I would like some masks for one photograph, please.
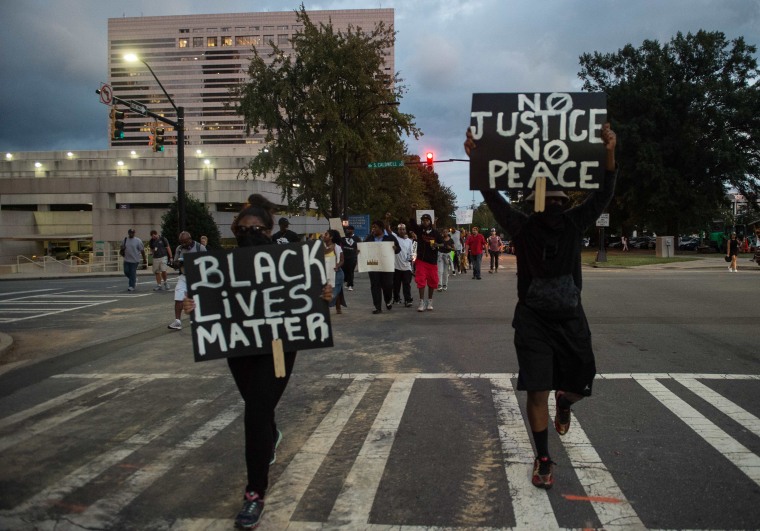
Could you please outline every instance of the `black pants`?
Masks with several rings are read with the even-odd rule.
[[[395,270],[393,276],[393,301],[399,301],[402,287],[403,287],[404,302],[407,303],[412,301],[411,289],[412,271],[410,270]]]
[[[342,269],[344,273],[344,286],[345,288],[354,286],[354,274],[356,267],[357,263],[357,259],[355,256],[351,258],[348,257],[347,253],[344,252],[344,264],[342,265]]]
[[[262,355],[228,358],[228,365],[245,404],[244,422],[245,430],[245,452],[247,471],[247,492],[255,491],[264,499],[268,485],[269,463],[271,459],[276,435],[275,409],[287,385],[295,362],[296,352],[285,352],[286,378],[275,378],[273,357],[267,354]]]
[[[368,272],[374,308],[382,310],[382,303],[384,299],[386,305],[391,304],[392,300],[393,283],[394,273],[392,272]]]
[[[490,257],[490,270],[497,270],[499,265],[499,259],[500,251],[489,251]]]

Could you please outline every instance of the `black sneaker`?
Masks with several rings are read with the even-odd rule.
[[[244,529],[253,529],[259,525],[264,508],[264,502],[256,492],[246,492],[244,496],[244,503],[242,508],[235,519],[235,526]]]
[[[534,486],[548,490],[554,485],[553,472],[553,466],[555,463],[547,456],[542,457],[537,457],[534,462],[534,468],[532,478],[532,482]]]

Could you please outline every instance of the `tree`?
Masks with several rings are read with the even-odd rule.
[[[311,207],[312,201],[320,213],[328,217],[339,217],[348,198],[345,194],[352,168],[376,161],[401,159],[403,154],[402,133],[418,138],[420,134],[411,115],[400,113],[397,106],[405,90],[398,75],[389,76],[384,70],[383,54],[394,44],[395,33],[380,22],[369,33],[351,26],[346,32],[336,32],[331,23],[317,26],[311,22],[302,4],[296,16],[304,28],[292,37],[292,53],[283,51],[273,42],[269,43],[273,50],[266,61],[255,47],[248,72],[251,81],[239,86],[237,111],[244,116],[249,131],[264,131],[267,148],[250,161],[248,169],[255,177],[276,174],[275,179],[292,210]],[[352,189],[362,181],[352,182],[351,196],[372,190]]]
[[[186,193],[185,195],[186,229],[197,242],[203,234],[209,238],[208,244],[210,248],[221,248],[221,235],[218,227],[211,213],[205,204]],[[177,227],[179,226],[177,200],[175,196],[169,210],[162,216],[161,227],[162,233],[169,241],[172,249],[177,248],[179,235]]]
[[[594,53],[581,55],[579,77],[584,80],[583,90],[607,92],[608,98],[608,113],[618,136],[618,159],[621,169],[615,201],[611,208],[612,217],[624,225],[646,225],[657,231],[678,236],[679,225],[693,226],[702,224],[725,209],[727,189],[735,188],[748,197],[753,205],[758,197],[760,168],[760,98],[757,63],[754,57],[756,47],[745,43],[742,37],[728,41],[723,33],[699,30],[695,35],[678,33],[667,45],[646,39],[639,49],[629,44],[616,53],[606,54]]]

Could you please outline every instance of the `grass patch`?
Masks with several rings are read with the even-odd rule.
[[[689,256],[678,256],[671,258],[657,257],[653,251],[634,251],[625,253],[618,251],[606,251],[607,262],[596,262],[598,250],[587,250],[582,252],[582,264],[591,266],[599,264],[608,267],[633,267],[646,265],[663,264],[700,260],[700,258]]]

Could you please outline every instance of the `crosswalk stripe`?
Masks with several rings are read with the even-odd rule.
[[[760,485],[760,458],[721,429],[655,379],[637,378],[636,381],[679,418],[687,424],[692,430],[731,462],[757,484]]]
[[[526,429],[526,425],[511,380],[507,378],[491,378],[493,400],[497,412],[499,436],[501,440],[505,471],[510,489],[510,494],[516,521],[516,529],[558,529],[558,524],[546,491],[529,486],[534,456],[532,445]]]
[[[191,451],[199,448],[235,420],[243,411],[243,403],[235,403],[206,423],[177,445],[159,455],[149,467],[141,468],[131,475],[120,487],[116,492],[98,500],[79,515],[69,515],[69,519],[73,524],[86,528],[111,528],[118,513],[146,489],[171,469]]]
[[[705,385],[692,378],[684,377],[680,377],[675,380],[720,410],[730,418],[751,432],[760,437],[760,419],[713,390]]]
[[[114,380],[119,378],[119,375],[103,375],[101,379],[47,401],[10,416],[0,419],[0,429],[24,420],[55,407],[57,407],[94,390],[109,384]]]
[[[370,512],[404,411],[415,380],[413,376],[405,376],[394,381],[358,454],[332,510],[327,522],[362,526],[369,522]]]
[[[588,497],[601,523],[601,529],[623,529],[627,530],[646,529],[644,525],[607,468],[583,429],[577,417],[573,416],[571,423],[571,428],[561,439],[570,459],[574,471]],[[550,429],[556,410],[556,405],[554,399],[550,397]],[[606,503],[602,500],[610,498],[620,500],[620,503]]]
[[[267,496],[267,525],[274,529],[285,529],[288,525],[297,505],[347,422],[371,385],[372,378],[357,378],[350,384],[300,450],[293,458]]]
[[[85,485],[104,472],[173,428],[190,415],[197,413],[198,407],[211,402],[227,390],[221,390],[211,397],[192,401],[188,403],[177,413],[167,418],[161,420],[131,436],[117,447],[96,457],[57,482],[41,491],[9,511],[0,511],[0,514],[9,514],[14,515],[21,514],[39,505],[51,505],[62,499],[75,490]]]

